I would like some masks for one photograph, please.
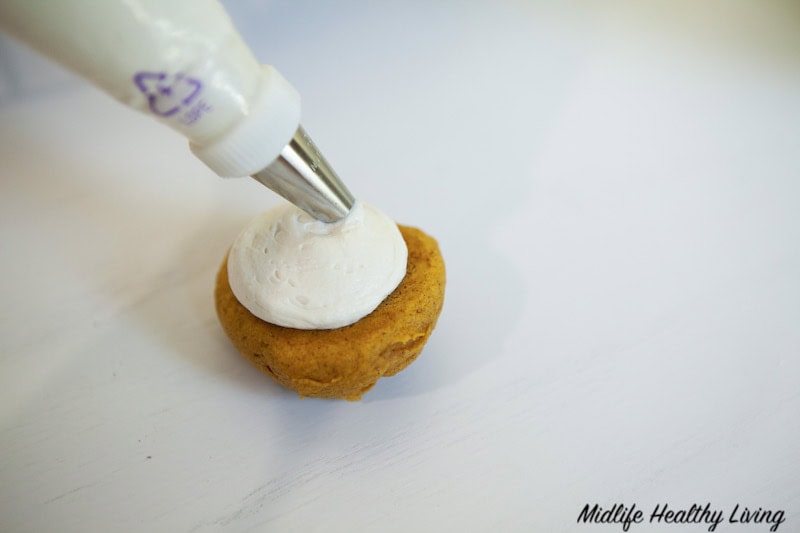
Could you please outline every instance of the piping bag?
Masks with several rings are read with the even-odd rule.
[[[273,66],[259,64],[234,27],[223,6],[214,0],[61,0],[52,3],[35,0],[1,0],[0,5],[0,28],[84,78],[131,108],[149,114],[188,138],[191,151],[220,177],[252,177],[322,222],[335,222],[348,214],[355,200],[300,125],[301,109],[299,94]]]

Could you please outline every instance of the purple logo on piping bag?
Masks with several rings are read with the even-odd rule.
[[[205,112],[212,108],[198,98],[203,86],[200,80],[179,73],[172,75],[162,72],[151,72],[143,71],[135,74],[133,80],[138,89],[147,97],[149,108],[153,114],[162,117],[170,117],[185,109],[190,109],[184,118],[184,123],[190,124],[196,121]]]

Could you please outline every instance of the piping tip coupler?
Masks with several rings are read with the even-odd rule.
[[[324,158],[300,125],[301,107],[299,94],[273,66],[262,65],[259,89],[250,103],[247,112],[235,126],[223,136],[208,143],[190,143],[191,151],[219,176],[228,177],[251,176],[315,218],[324,222],[335,222],[348,214],[354,203],[353,197]]]
[[[328,163],[303,128],[299,126],[291,140],[283,149],[278,157],[264,169],[251,176],[255,179],[315,218],[324,222],[334,222],[346,216],[354,204],[354,198]]]

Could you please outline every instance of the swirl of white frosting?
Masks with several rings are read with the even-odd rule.
[[[396,224],[385,215],[370,205],[358,201],[345,218],[335,223],[321,223],[291,204],[284,204],[258,215],[245,228],[234,242],[228,257],[228,277],[231,288],[238,301],[254,315],[268,322],[282,326],[303,329],[332,329],[352,324],[370,313],[399,285],[406,273],[407,246]]]

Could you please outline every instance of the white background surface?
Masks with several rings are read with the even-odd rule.
[[[225,250],[248,219],[279,200],[252,180],[224,181],[213,176],[188,152],[185,141],[143,115],[137,115],[7,39],[0,40],[0,392],[0,531],[621,531],[621,525],[575,524],[585,503],[638,505],[648,515],[657,503],[683,510],[694,502],[730,513],[735,506],[785,511],[780,531],[800,531],[800,22],[796,2],[576,2],[379,2],[366,5],[255,1],[230,3],[235,22],[260,59],[275,64],[304,95],[304,124],[353,191],[403,223],[419,226],[439,239],[448,267],[447,301],[439,325],[419,360],[397,377],[383,380],[359,403],[301,400],[252,369],[231,347],[214,317],[213,278]],[[707,531],[703,524],[662,525],[643,523],[630,531]],[[722,524],[716,531],[769,531],[769,525]]]

